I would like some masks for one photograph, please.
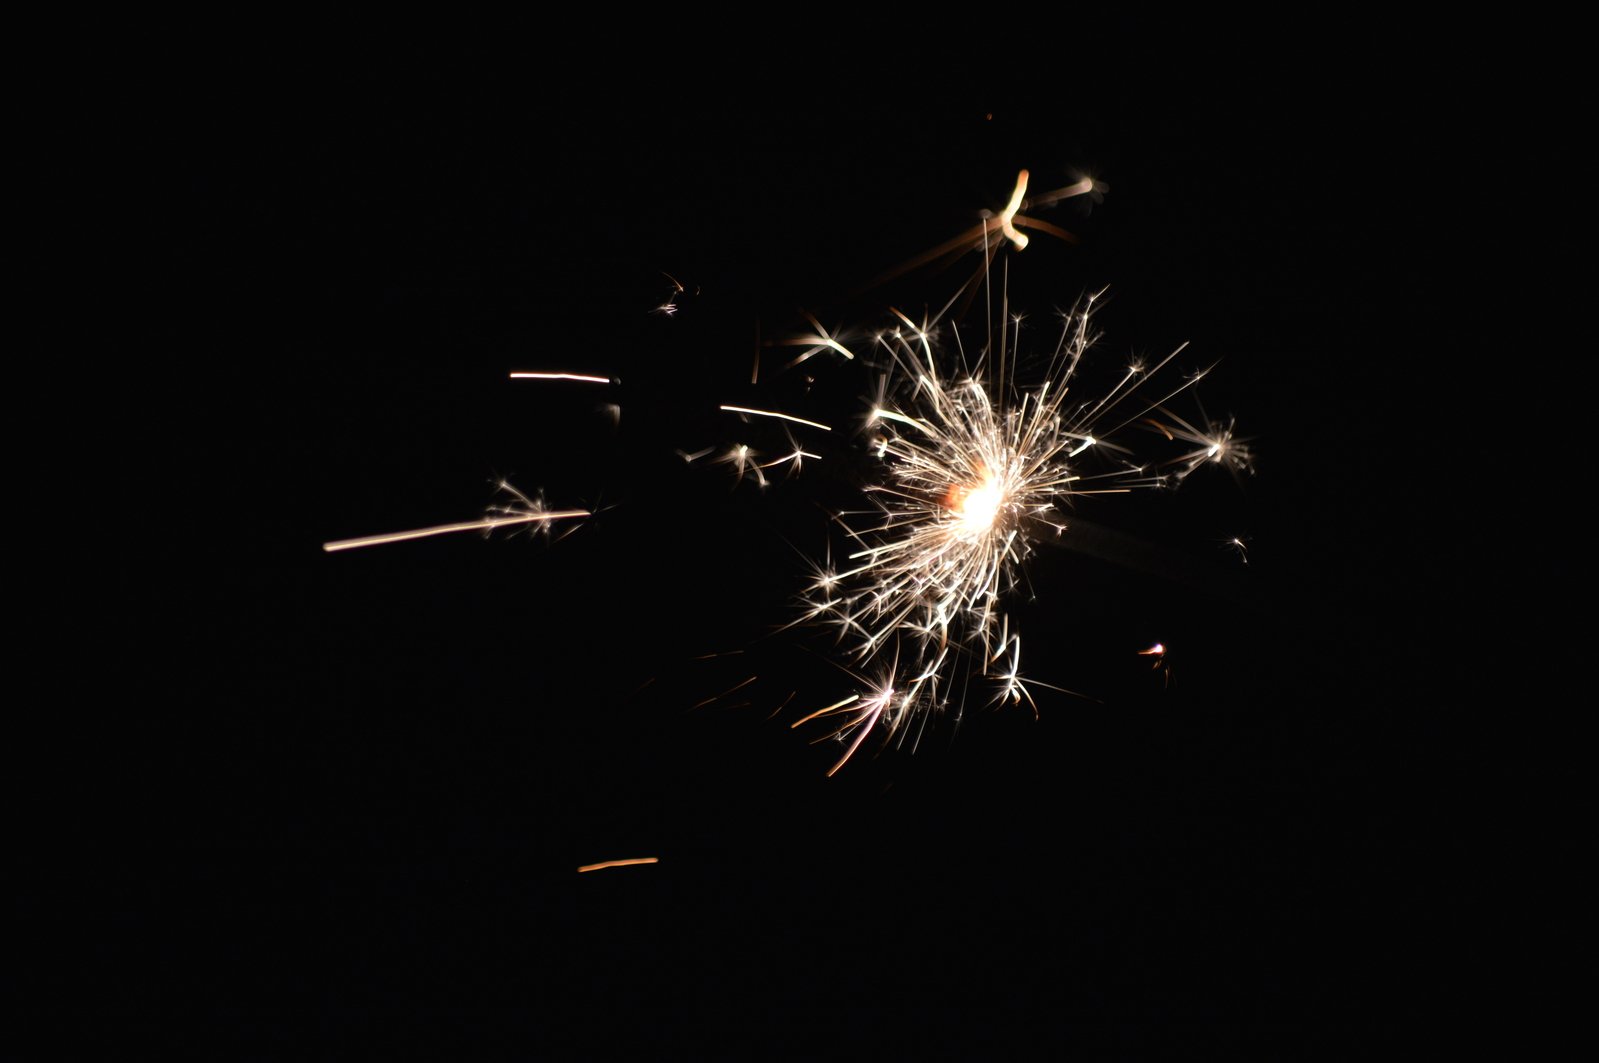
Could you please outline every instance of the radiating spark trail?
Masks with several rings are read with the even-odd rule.
[[[561,380],[600,384],[611,384],[611,378],[591,375],[557,372],[514,371],[509,373],[509,379],[540,380]]]
[[[643,858],[630,858],[606,861],[593,864],[584,865],[577,868],[577,873],[584,873],[611,868],[629,866],[647,865],[660,863],[658,857],[645,857]]]
[[[1246,438],[1234,438],[1235,424],[1230,418],[1224,423],[1213,422],[1203,417],[1203,427],[1197,427],[1170,411],[1160,408],[1159,412],[1176,422],[1175,426],[1160,426],[1167,438],[1194,444],[1195,449],[1170,460],[1167,464],[1182,465],[1178,478],[1185,477],[1207,462],[1222,465],[1235,475],[1253,472],[1253,454]]]
[[[826,707],[817,710],[796,721],[791,726],[792,730],[812,720],[828,714],[834,713],[858,700],[861,695],[853,694],[848,697]]]
[[[691,707],[690,711],[701,708],[729,695],[757,680],[758,676],[752,676],[744,680],[720,694],[704,699]]]
[[[785,368],[792,368],[826,350],[832,350],[842,355],[847,360],[854,360],[855,354],[827,332],[813,315],[805,314],[806,318],[816,330],[815,334],[783,340],[771,341],[773,346],[806,346],[808,349],[792,360]]]
[[[731,405],[722,405],[718,408],[725,411],[776,418],[804,425],[826,431],[832,431],[830,426],[785,413]]]
[[[335,552],[363,547],[386,544],[466,531],[484,531],[502,527],[592,516],[592,512],[584,510],[568,510],[518,514],[485,518],[475,521],[463,522],[407,531],[332,541],[322,544],[325,552]]]
[[[787,463],[792,463],[796,471],[802,467],[802,460],[807,458],[818,461],[822,460],[822,456],[797,448],[791,452],[769,462],[759,464],[758,468],[763,469],[772,468]]]

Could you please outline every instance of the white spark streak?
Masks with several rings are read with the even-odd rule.
[[[826,431],[831,431],[830,426],[785,413],[731,405],[722,405],[718,408],[725,411],[776,418],[804,425]]]
[[[486,531],[501,527],[591,516],[590,511],[580,510],[526,513],[485,518],[475,521],[455,523],[414,530],[332,541],[323,544],[324,552],[335,552],[362,547],[386,544],[466,531]]]
[[[542,380],[561,380],[600,384],[608,384],[612,382],[609,377],[559,372],[514,371],[509,373],[509,379]]]

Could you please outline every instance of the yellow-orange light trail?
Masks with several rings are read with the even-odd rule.
[[[988,236],[999,230],[1013,242],[1019,251],[1030,241],[1027,236],[1017,231],[1017,227],[1037,229],[1069,243],[1077,243],[1077,237],[1067,230],[1038,218],[1019,213],[1024,209],[1050,206],[1064,199],[1106,190],[1104,186],[1086,177],[1067,187],[1025,199],[1028,171],[1021,171],[1010,201],[999,215],[985,217],[983,221],[953,238],[905,262],[877,279],[874,284],[881,284],[950,255],[958,255],[981,247],[985,249],[985,261],[990,260]]]
[[[628,866],[656,864],[660,861],[657,857],[648,857],[644,858],[632,858],[607,861],[577,867],[577,873],[585,873],[610,868]]]
[[[607,377],[580,374],[553,372],[512,371],[509,375],[510,379],[562,380],[601,384],[608,384],[612,381]]]
[[[830,426],[795,416],[773,411],[769,411],[732,405],[722,405],[718,408],[724,411],[771,417],[805,425],[826,431],[832,431]]]
[[[504,526],[591,516],[589,511],[571,510],[567,511],[556,511],[487,518],[476,521],[455,523],[414,530],[334,541],[322,544],[325,552],[335,552],[369,546],[379,545],[465,531],[489,530]]]
[[[1005,236],[1012,241],[1018,251],[1025,249],[1029,241],[1028,237],[1015,229],[1012,223],[1024,200],[1030,172],[1023,168],[1019,173],[1011,199],[999,217],[1000,226]]]
[[[806,723],[821,716],[834,712],[858,700],[860,695],[854,694],[840,701],[811,713],[791,724],[791,729],[797,728]]]

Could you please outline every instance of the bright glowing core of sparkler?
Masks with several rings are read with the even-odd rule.
[[[967,491],[959,501],[957,512],[962,531],[971,536],[980,536],[992,528],[1004,499],[1003,487],[996,478],[990,477],[981,484]]]

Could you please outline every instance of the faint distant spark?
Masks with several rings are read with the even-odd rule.
[[[1152,669],[1162,673],[1164,686],[1170,687],[1172,680],[1172,674],[1166,648],[1163,643],[1157,642],[1147,649],[1138,651],[1139,655],[1151,658]]]
[[[686,292],[685,286],[672,275],[664,271],[658,271],[672,283],[672,293],[665,301],[654,308],[654,312],[670,317],[674,316],[679,309],[676,298]],[[699,292],[697,287],[695,294]]]
[[[660,861],[658,857],[646,857],[611,860],[577,867],[577,873],[583,873],[617,867],[656,864]]]

